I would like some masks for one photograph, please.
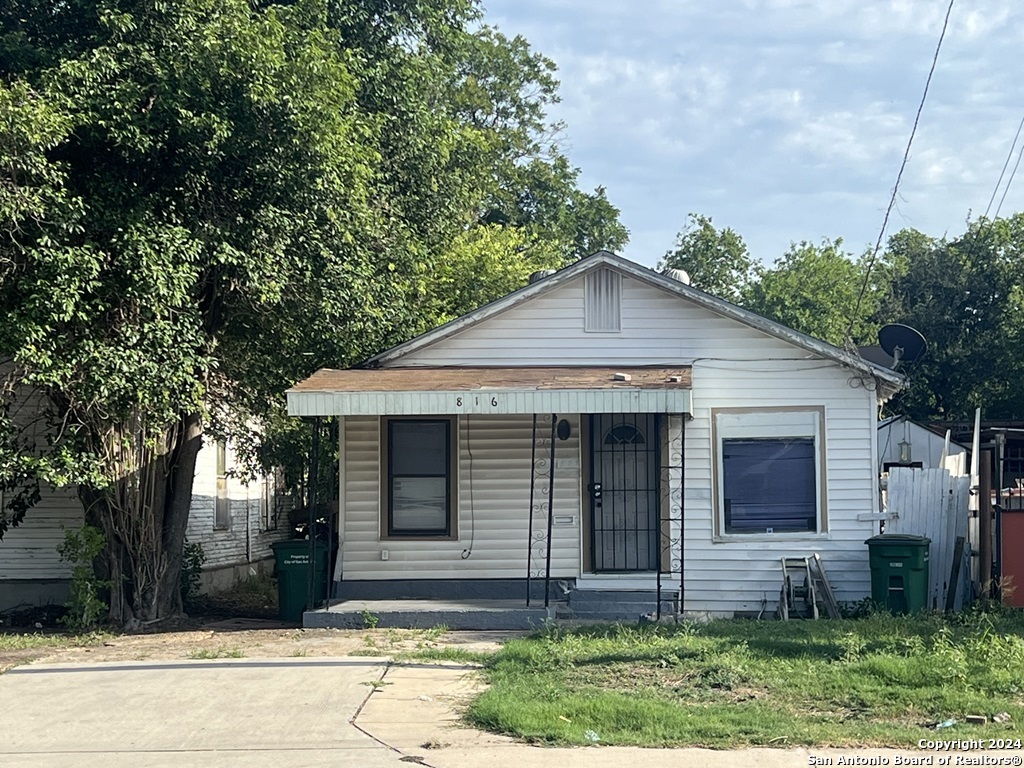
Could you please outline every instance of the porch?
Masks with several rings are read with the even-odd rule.
[[[290,412],[296,415],[339,417],[339,558],[331,607],[307,613],[307,626],[363,626],[364,612],[375,615],[380,625],[528,629],[560,615],[584,619],[630,619],[676,613],[681,602],[682,440],[685,413],[689,408],[689,368],[649,368],[618,370],[589,368],[539,369],[405,369],[324,371],[289,391]]]

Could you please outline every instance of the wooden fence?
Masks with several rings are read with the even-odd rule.
[[[942,610],[945,605],[949,588],[955,590],[954,610],[961,610],[965,596],[970,596],[970,558],[971,546],[968,536],[970,477],[954,475],[947,469],[918,469],[903,467],[894,467],[890,470],[887,489],[885,532],[925,536],[931,539],[930,560],[929,608]],[[955,585],[950,583],[956,537],[964,537],[963,556]]]

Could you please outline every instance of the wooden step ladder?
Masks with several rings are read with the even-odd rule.
[[[830,618],[839,619],[840,615],[838,605],[824,569],[820,555],[815,553],[809,556],[781,558],[783,580],[777,612],[780,619],[789,620],[791,614],[807,618],[819,619],[821,613],[820,606]]]

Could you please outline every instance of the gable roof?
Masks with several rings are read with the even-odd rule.
[[[360,367],[376,367],[398,361],[401,357],[459,333],[534,297],[547,293],[578,277],[603,266],[610,267],[641,282],[678,296],[717,314],[731,319],[810,352],[873,377],[895,391],[901,389],[907,381],[902,374],[866,360],[858,355],[802,333],[610,252],[599,251],[594,254],[449,322],[366,360]]]

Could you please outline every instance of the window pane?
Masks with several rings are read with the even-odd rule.
[[[731,533],[796,532],[815,531],[817,527],[817,509],[814,440],[809,438],[792,439],[722,440],[725,531]]]
[[[448,455],[448,422],[392,421],[390,428],[391,475],[443,475],[447,473]]]
[[[440,533],[447,533],[447,492],[448,482],[445,476],[439,477],[396,477],[392,478],[391,493],[392,517],[391,526],[393,531],[436,531]]]
[[[215,514],[214,525],[215,529],[229,529],[231,521],[231,514],[230,499],[227,492],[227,480],[223,477],[218,477],[216,483],[217,496],[215,503]]]

